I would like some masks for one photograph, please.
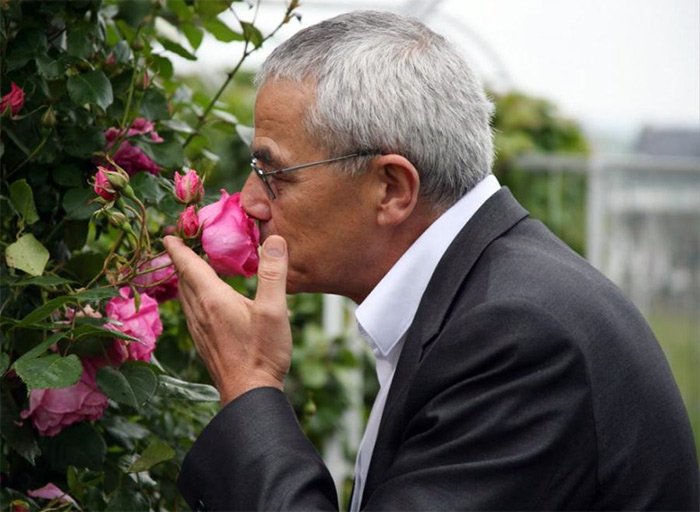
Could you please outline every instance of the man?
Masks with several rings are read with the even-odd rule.
[[[273,52],[258,75],[252,172],[241,193],[243,208],[259,222],[263,241],[256,299],[243,298],[218,279],[211,268],[175,238],[165,241],[180,274],[180,295],[193,339],[221,395],[222,410],[207,427],[185,459],[178,485],[194,509],[336,509],[337,499],[330,473],[300,429],[282,389],[293,349],[284,293],[323,292],[345,295],[358,303],[357,319],[376,356],[380,388],[358,456],[351,509],[657,509],[698,509],[698,467],[687,415],[662,352],[643,318],[615,287],[532,218],[492,176],[491,107],[476,79],[452,46],[418,22],[390,13],[355,11],[303,30]]]

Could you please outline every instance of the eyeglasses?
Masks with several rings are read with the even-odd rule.
[[[258,160],[256,157],[252,157],[250,164],[251,168],[264,184],[268,192],[271,199],[275,199],[276,195],[268,178],[272,176],[296,171],[310,167],[321,165],[358,157],[376,155],[380,153],[376,151],[359,151],[354,153],[329,159],[303,164],[281,169],[268,171],[263,170],[258,164]]]

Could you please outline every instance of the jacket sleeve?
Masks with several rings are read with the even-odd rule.
[[[337,497],[332,477],[315,449],[302,432],[292,408],[283,392],[274,388],[257,388],[246,393],[225,406],[204,430],[186,457],[178,481],[178,489],[193,510],[338,510]]]

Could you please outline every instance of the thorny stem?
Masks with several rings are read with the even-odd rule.
[[[122,231],[114,245],[111,248],[109,253],[105,258],[102,269],[84,288],[87,289],[91,287],[99,278],[105,274],[111,260],[122,243],[126,235],[126,233]]]

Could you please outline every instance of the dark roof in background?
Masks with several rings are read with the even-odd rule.
[[[636,152],[649,155],[662,156],[678,156],[694,158],[700,158],[700,129],[678,129],[645,127],[641,133],[635,145]]]

